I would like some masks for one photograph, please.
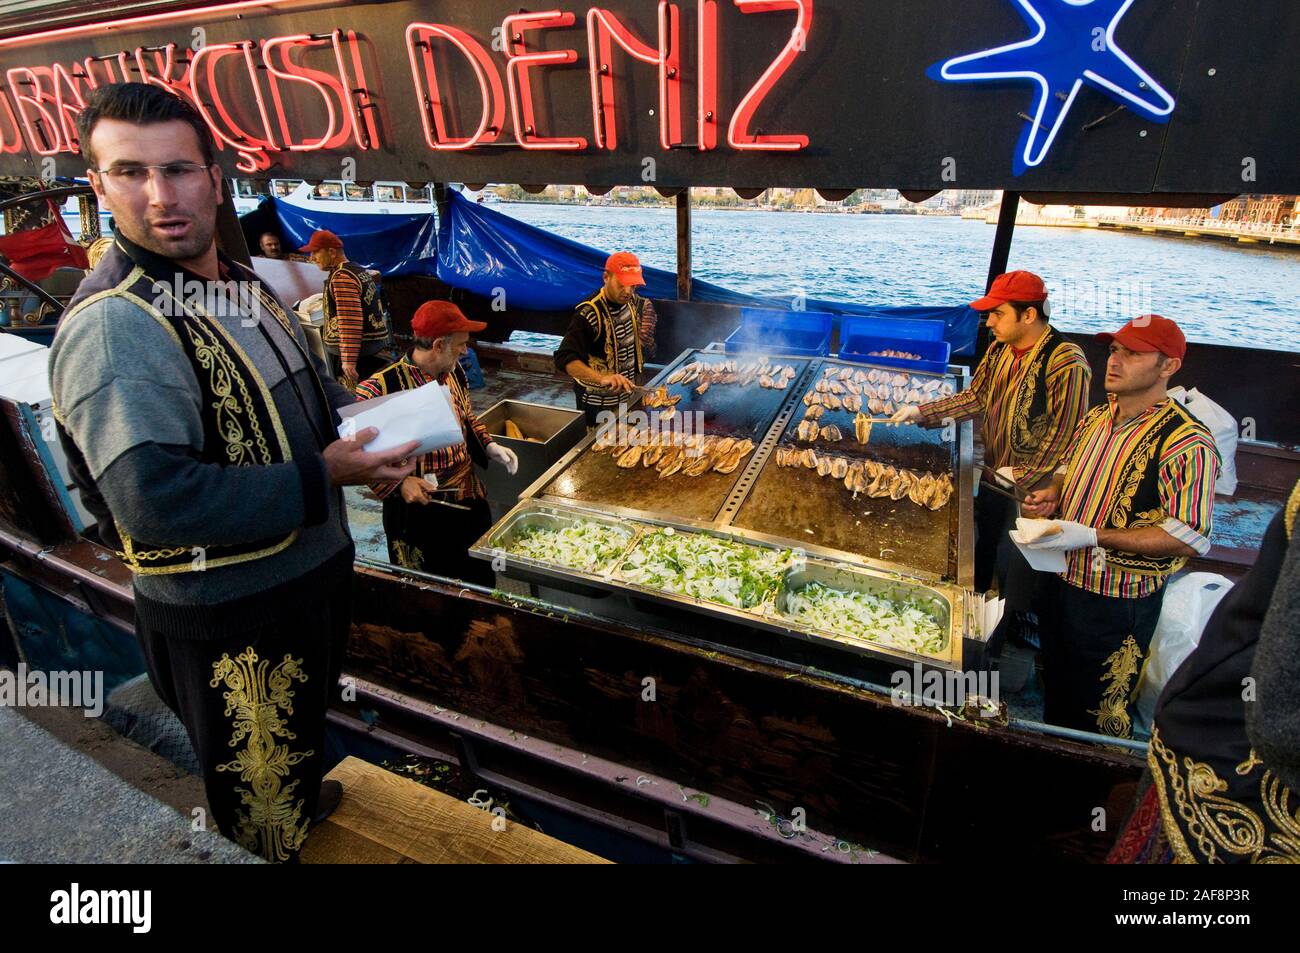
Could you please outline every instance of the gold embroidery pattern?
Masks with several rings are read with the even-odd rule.
[[[1109,681],[1109,686],[1104,690],[1099,710],[1089,710],[1089,714],[1097,715],[1098,732],[1115,737],[1131,738],[1131,719],[1127,709],[1130,681],[1138,671],[1138,663],[1143,654],[1130,634],[1118,649],[1107,658],[1105,663],[1108,669],[1101,677],[1100,681]]]
[[[1162,413],[1157,415],[1146,425],[1147,430],[1124,463],[1126,471],[1121,478],[1123,484],[1116,501],[1111,510],[1110,521],[1115,528],[1128,528],[1128,514],[1132,507],[1133,500],[1149,465],[1159,449],[1159,423],[1166,414]]]
[[[1034,354],[1031,358],[1018,391],[1013,400],[1011,419],[1011,444],[1014,451],[1020,454],[1032,454],[1037,450],[1051,421],[1051,413],[1046,411],[1031,421],[1029,415],[1037,390],[1040,369],[1050,356],[1047,344],[1053,337],[1050,331],[1041,336]]]
[[[210,387],[216,399],[212,406],[217,411],[217,427],[226,443],[226,456],[232,465],[246,466],[258,462],[252,455],[254,441],[261,464],[273,463],[271,452],[252,406],[252,398],[247,385],[237,366],[216,335],[204,327],[202,336],[195,325],[187,323],[185,329],[194,347],[197,361],[209,374]],[[241,415],[246,417],[254,438],[246,439],[240,420]],[[238,387],[240,400],[234,396],[233,387]]]
[[[392,545],[397,565],[403,568],[418,570],[422,570],[424,565],[424,559],[422,551],[417,547],[411,545],[402,540],[394,539]]]
[[[1285,510],[1284,523],[1288,540],[1292,538],[1294,527],[1296,520],[1298,511],[1300,511],[1300,481],[1299,479],[1291,492],[1286,505]]]
[[[584,302],[592,311],[595,318],[594,328],[604,334],[604,359],[589,354],[587,362],[591,368],[599,373],[622,373],[618,361],[618,342],[614,312],[603,300],[603,291]],[[644,366],[640,338],[640,322],[644,312],[644,300],[634,296],[629,303],[632,315],[632,330],[636,368],[637,372]],[[579,380],[579,385],[588,390],[602,390]]]
[[[1235,769],[1235,773],[1240,776],[1247,776],[1254,768],[1263,764],[1262,760],[1258,758],[1256,751],[1252,748],[1247,759],[1240,764]]]
[[[1218,850],[1259,864],[1300,863],[1300,803],[1293,809],[1290,802],[1291,793],[1271,771],[1264,770],[1260,780],[1260,797],[1269,825],[1251,808],[1221,794],[1228,786],[1209,765],[1185,756],[1181,761],[1188,778],[1183,779],[1175,753],[1165,746],[1156,728],[1153,732],[1148,760],[1157,785],[1165,831],[1180,863],[1197,863],[1200,859],[1190,850],[1170,807],[1168,794],[1172,792],[1174,806],[1206,863],[1223,863]],[[1249,758],[1235,769],[1243,778],[1264,766],[1253,750]]]
[[[313,749],[303,753],[292,752],[276,739],[294,740],[297,735],[288,729],[284,716],[292,715],[293,682],[307,682],[301,660],[287,655],[273,669],[250,647],[233,659],[226,653],[213,665],[214,675],[209,684],[214,688],[225,683],[226,718],[234,714],[234,733],[228,745],[233,748],[244,742],[245,746],[232,761],[217,766],[218,771],[237,772],[249,788],[235,788],[246,810],[238,812],[237,840],[243,847],[271,861],[287,861],[301,846],[307,835],[308,819],[303,817],[304,800],[293,798],[298,780],[283,784],[292,767],[315,753]]]
[[[134,547],[134,543],[118,520],[114,519],[114,523],[124,548],[114,552],[134,571],[140,571],[144,566],[144,562],[150,562],[173,559],[187,552],[187,547],[177,547],[138,551]]]

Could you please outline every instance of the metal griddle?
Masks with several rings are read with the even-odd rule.
[[[798,441],[795,433],[807,410],[802,395],[813,388],[827,366],[857,370],[861,365],[827,359],[821,362],[799,396],[759,470],[753,484],[730,522],[734,526],[891,564],[901,569],[949,579],[961,579],[959,555],[961,493],[959,478],[962,472],[960,429],[947,441],[943,429],[929,430],[914,426],[892,427],[874,424],[865,447],[855,440],[852,412],[827,409],[817,421],[820,426],[835,424],[845,436],[842,441]],[[958,490],[944,507],[935,512],[905,499],[874,498],[861,494],[855,499],[842,482],[801,467],[778,467],[774,450],[782,447],[813,450],[857,461],[868,459],[921,472],[951,473]]]
[[[928,472],[952,471],[956,491],[946,507],[934,512],[905,500],[853,498],[840,481],[816,476],[815,470],[776,467],[774,453],[779,445],[810,446],[794,440],[794,431],[806,408],[801,399],[829,365],[868,370],[872,367],[827,359],[772,358],[795,367],[796,377],[785,391],[729,385],[711,387],[706,394],[683,396],[678,412],[703,411],[706,433],[752,438],[757,448],[734,474],[660,478],[654,468],[619,469],[612,455],[589,452],[596,434],[590,434],[521,495],[517,510],[551,506],[646,525],[675,526],[768,546],[800,550],[819,565],[862,571],[878,578],[960,594],[973,583],[973,431],[969,420],[958,427],[955,441],[945,441],[943,433],[913,426],[889,428],[876,424],[865,449],[855,442],[850,413],[826,411],[819,424],[835,423],[846,434],[843,442],[810,444],[852,459],[864,457]],[[561,588],[593,585],[668,608],[684,599],[622,583],[615,572],[596,575],[540,565],[521,567],[509,560],[506,572],[526,567],[533,581],[548,579]],[[790,623],[701,603],[693,608],[720,617],[748,618],[747,624],[779,631],[790,637],[808,637]],[[691,360],[726,361],[722,353],[688,349],[647,387],[652,390]],[[484,559],[492,555],[491,543],[508,523],[510,517],[494,526],[472,552]],[[953,639],[971,636],[973,623],[954,617]],[[864,650],[879,657],[906,658],[905,654],[874,644]],[[960,666],[960,647],[945,660],[927,660],[941,665]],[[961,387],[967,371],[951,366],[947,376]],[[692,388],[674,385],[669,392],[686,393]],[[823,633],[816,637],[836,642],[836,635]]]
[[[588,453],[594,434],[581,443],[536,484],[522,495],[657,515],[666,514],[683,520],[705,523],[715,520],[757,452],[757,448],[772,426],[775,418],[794,393],[802,393],[811,363],[806,357],[781,360],[795,369],[796,376],[785,390],[766,389],[759,386],[714,385],[703,395],[696,395],[693,385],[668,385],[669,394],[683,395],[676,408],[679,415],[702,413],[704,433],[751,439],[757,447],[731,475],[711,472],[694,478],[680,473],[661,479],[654,467],[618,468],[613,453]],[[666,368],[647,389],[654,390],[677,369],[696,360],[718,363],[732,359],[742,363],[750,358],[689,350]],[[630,411],[641,410],[639,399]]]

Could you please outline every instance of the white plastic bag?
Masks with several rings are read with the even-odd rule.
[[[1237,477],[1235,467],[1235,456],[1238,440],[1238,422],[1226,410],[1194,388],[1187,390],[1181,387],[1169,389],[1168,394],[1185,407],[1205,425],[1212,435],[1221,459],[1221,467],[1215,486],[1215,494],[1231,496],[1237,487]]]
[[[1159,620],[1151,643],[1139,693],[1137,708],[1139,726],[1149,731],[1158,699],[1165,686],[1176,670],[1196,648],[1208,619],[1233,583],[1220,574],[1196,572],[1177,578],[1167,584]]]

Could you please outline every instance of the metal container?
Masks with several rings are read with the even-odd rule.
[[[523,501],[469,549],[473,557],[493,562],[501,574],[530,584],[552,586],[558,582],[568,591],[587,597],[608,596],[610,589],[593,587],[590,583],[604,581],[638,537],[638,528],[624,520],[595,512],[549,506],[533,501]],[[581,519],[601,524],[626,534],[627,545],[620,554],[606,565],[594,565],[591,561],[586,566],[570,568],[508,553],[510,546],[523,530],[533,527],[554,529],[572,525]]]
[[[610,582],[624,590],[642,597],[633,600],[634,606],[653,610],[653,603],[665,603],[732,620],[739,620],[751,625],[761,620],[765,605],[772,600],[770,596],[763,602],[749,608],[734,607],[702,598],[645,585],[625,579],[620,564],[637,549],[643,538],[654,532],[668,528],[681,535],[709,536],[755,548],[779,551],[792,549],[787,545],[752,538],[745,534],[710,526],[686,525],[669,520],[642,520],[638,538],[626,551],[608,577]]]
[[[489,502],[497,506],[507,508],[514,506],[523,491],[527,488],[587,435],[582,411],[563,409],[545,405],[511,400],[502,400],[477,417],[499,443],[515,452],[519,460],[518,472],[512,476],[498,465],[478,472],[487,490]],[[522,440],[505,436],[505,424],[508,419],[513,421],[528,439]]]
[[[966,592],[955,587],[929,583],[876,571],[820,560],[807,560],[803,565],[786,573],[773,603],[766,612],[769,621],[791,633],[822,644],[859,654],[894,661],[917,662],[947,669],[960,669],[962,662],[962,644],[970,622]],[[862,592],[896,601],[915,600],[946,630],[947,638],[942,651],[933,655],[919,653],[859,636],[820,629],[797,620],[790,614],[789,601],[791,593],[813,582],[842,591]]]

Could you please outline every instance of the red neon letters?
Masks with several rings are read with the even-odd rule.
[[[450,24],[412,22],[404,29],[408,66],[427,149],[452,152],[505,144],[528,150],[577,151],[588,149],[587,137],[549,134],[544,85],[572,92],[572,77],[555,77],[555,84],[537,83],[537,70],[578,63],[578,51],[544,32],[585,28],[594,148],[614,152],[628,136],[627,83],[618,72],[637,63],[656,68],[659,144],[663,151],[684,146],[702,151],[718,149],[724,118],[720,110],[719,55],[723,0],[695,0],[693,55],[683,43],[681,1],[658,0],[653,38],[629,25],[629,19],[604,6],[589,6],[582,24],[573,13],[556,9],[507,15],[493,44]],[[106,84],[136,80],[156,84],[192,102],[210,128],[220,150],[234,149],[239,171],[254,172],[270,169],[278,154],[379,149],[380,104],[373,101],[356,32],[336,28],[329,32],[290,34],[185,47],[170,43],[85,57],[76,62],[14,66],[4,70],[5,88],[0,91],[0,154],[26,149],[43,156],[79,151],[74,122],[91,90]],[[758,115],[778,84],[805,47],[813,17],[813,0],[735,0],[725,7],[742,15],[795,13],[789,39],[735,107],[726,125],[725,144],[740,151],[798,151],[809,146],[807,134],[766,132]],[[186,16],[140,18],[139,27],[241,9],[249,4],[236,1],[188,11]],[[694,81],[695,143],[686,143],[683,88]],[[100,24],[49,32],[51,42],[99,30]],[[365,41],[379,50],[382,38],[368,35]],[[728,63],[729,73],[741,74],[741,64]],[[507,109],[515,142],[507,140]],[[257,5],[276,6],[278,0],[263,0]]]
[[[658,47],[653,48],[637,39],[610,11],[594,7],[587,14],[589,62],[595,141],[597,147],[614,151],[617,147],[617,122],[612,45],[614,41],[634,59],[658,67],[660,135],[661,146],[666,150],[681,143],[681,108],[680,17],[678,6],[661,0],[658,7]]]
[[[490,144],[496,142],[504,127],[504,96],[497,66],[486,49],[467,33],[450,26],[412,22],[406,30],[406,44],[416,96],[422,105],[420,112],[426,143],[435,150],[465,150],[480,144]],[[454,138],[449,134],[433,54],[434,38],[444,40],[464,56],[474,70],[482,102],[481,116],[475,132],[469,137]]]
[[[537,123],[529,72],[531,68],[549,65],[567,65],[577,61],[577,50],[569,49],[528,54],[524,52],[524,33],[528,31],[567,27],[574,25],[574,14],[550,11],[542,13],[529,13],[507,16],[502,23],[502,40],[507,55],[506,76],[516,141],[522,148],[534,150],[557,150],[572,151],[586,149],[587,141],[580,137],[543,137],[537,134]]]
[[[744,150],[796,151],[806,148],[810,140],[804,135],[754,135],[749,132],[749,125],[757,108],[783,75],[800,52],[805,49],[813,12],[813,0],[733,0],[743,13],[761,13],[796,9],[798,14],[795,26],[785,47],[738,106],[728,128],[728,143],[732,148]]]

